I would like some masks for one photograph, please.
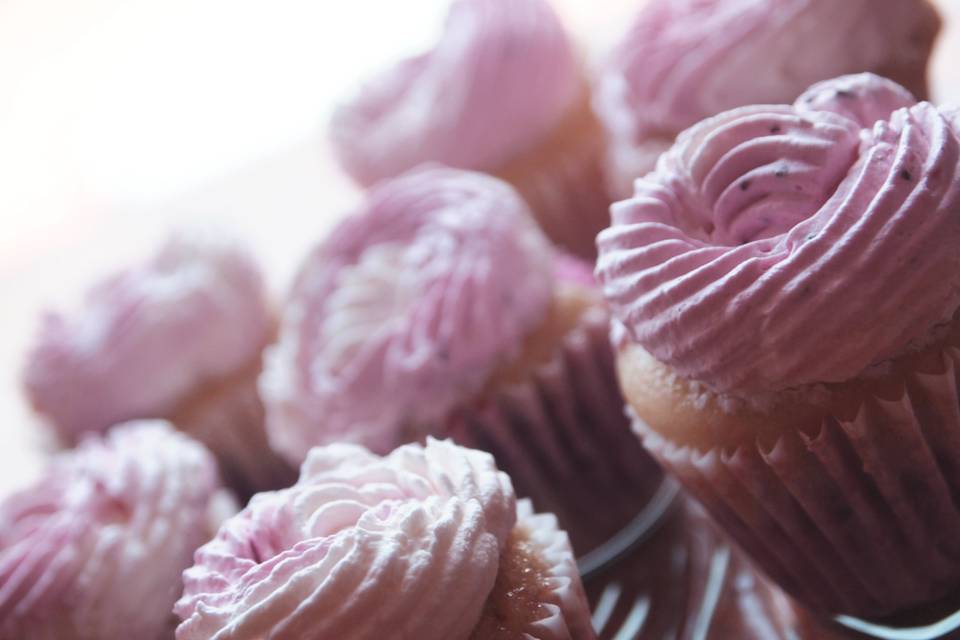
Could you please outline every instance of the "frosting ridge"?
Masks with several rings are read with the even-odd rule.
[[[516,502],[509,479],[494,467],[492,456],[431,439],[426,446],[407,445],[382,458],[356,445],[338,444],[312,450],[305,463],[300,481],[288,490],[258,495],[242,513],[227,522],[215,539],[196,553],[196,565],[185,573],[185,593],[175,610],[184,620],[177,632],[178,640],[286,634],[304,638],[381,638],[386,624],[397,638],[467,638],[479,618],[484,601],[496,577],[499,553],[516,521]]]

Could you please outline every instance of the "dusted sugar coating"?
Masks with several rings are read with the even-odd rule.
[[[903,88],[870,74],[838,78],[814,86],[791,106],[758,106],[736,109],[710,119],[683,133],[650,176],[637,182],[634,197],[613,207],[613,226],[600,234],[597,274],[625,334],[682,377],[706,384],[715,391],[751,394],[807,384],[848,380],[874,365],[931,341],[960,305],[960,145],[955,112],[915,102]]]
[[[382,458],[357,445],[337,444],[312,450],[304,463],[298,483],[288,490],[258,495],[244,511],[224,524],[216,538],[198,551],[195,566],[184,573],[185,592],[174,611],[185,621],[177,628],[177,640],[292,638],[303,640],[398,638],[452,640],[469,638],[484,614],[485,604],[497,580],[500,560],[517,525],[517,506],[509,478],[497,470],[490,455],[430,439],[425,446],[407,445]],[[562,599],[578,592],[579,581],[567,576],[573,555],[558,560],[554,537],[549,539],[551,550],[536,560],[544,564],[543,593],[555,595],[544,601],[540,620],[531,624],[528,631],[535,638],[572,637],[538,632],[538,628],[563,629]],[[532,520],[523,537],[537,544],[539,526]]]
[[[272,445],[291,460],[300,461],[312,445],[341,441],[357,442],[381,453],[424,434],[416,429],[447,414],[458,403],[480,391],[496,367],[518,354],[528,333],[540,323],[549,309],[552,292],[552,249],[530,218],[524,202],[506,183],[480,174],[443,168],[422,168],[372,189],[360,209],[347,219],[308,257],[298,276],[285,310],[279,343],[269,353],[260,386],[268,410],[267,425]]]
[[[583,90],[576,55],[561,22],[546,0],[456,0],[451,6],[441,38],[432,50],[404,61],[367,81],[356,95],[336,110],[330,128],[333,143],[344,167],[358,182],[367,185],[399,174],[424,162],[434,161],[461,168],[490,171],[533,146],[562,121],[581,96]]]
[[[36,409],[50,418],[66,441],[75,441],[83,432],[102,431],[116,423],[135,418],[168,416],[196,387],[250,365],[270,339],[272,320],[260,271],[251,256],[235,244],[211,238],[191,238],[180,234],[170,239],[159,252],[143,264],[116,273],[87,292],[81,308],[71,313],[49,312],[43,318],[29,354],[24,379],[27,392]]]
[[[190,564],[193,551],[212,536],[222,519],[232,511],[232,500],[219,487],[214,459],[201,445],[160,421],[144,421],[116,427],[102,440],[89,437],[78,449],[55,458],[47,473],[31,487],[0,502],[0,639],[5,640],[162,640],[172,634],[171,609],[181,590],[180,573]]]
[[[678,133],[704,118],[742,105],[791,102],[810,84],[843,74],[870,71],[902,83],[921,98],[927,97],[926,66],[940,23],[937,13],[926,0],[651,0],[642,10],[628,32],[603,65],[595,92],[595,107],[608,132],[610,144],[609,177],[614,193],[627,198],[633,181],[653,169],[658,155],[670,147]]]

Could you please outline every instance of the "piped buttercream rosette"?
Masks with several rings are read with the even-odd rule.
[[[349,173],[365,186],[400,174],[424,162],[437,162],[460,168],[491,171],[532,146],[561,121],[583,91],[575,51],[554,10],[543,0],[458,0],[452,4],[441,38],[429,51],[406,60],[368,80],[352,98],[344,102],[335,113],[330,128],[336,150]]]
[[[960,199],[960,133],[947,113],[928,103],[917,103],[902,87],[866,73],[817,84],[790,106],[755,106],[736,109],[707,120],[682,134],[674,148],[662,157],[655,172],[637,182],[635,196],[614,206],[614,224],[597,239],[602,253],[596,271],[616,317],[631,338],[682,377],[703,383],[718,392],[747,393],[775,391],[806,384],[843,381],[930,339],[931,329],[948,322],[960,303],[960,225],[954,213]]]
[[[244,493],[287,484],[296,474],[269,452],[263,427],[263,407],[255,388],[263,349],[274,338],[275,322],[260,270],[252,255],[236,242],[206,234],[176,233],[145,261],[121,270],[90,287],[78,308],[70,311],[50,311],[42,319],[26,361],[23,380],[30,402],[49,420],[64,443],[75,443],[83,434],[103,431],[120,422],[135,419],[164,418],[203,442],[214,452],[230,485]]]
[[[268,405],[268,428],[274,446],[292,460],[300,460],[311,446],[341,440],[359,443],[381,453],[427,433],[416,427],[442,421],[456,405],[480,391],[496,367],[518,354],[527,335],[546,317],[552,294],[552,251],[516,192],[501,181],[476,173],[440,168],[421,168],[372,189],[361,209],[339,226],[309,257],[302,267],[286,306],[279,344],[271,352],[260,386]]]
[[[233,499],[220,488],[214,459],[203,446],[159,421],[119,425],[102,440],[91,436],[74,451],[59,455],[38,482],[0,502],[0,638],[7,640],[122,640],[133,638],[160,640],[172,634],[171,609],[181,590],[180,573],[190,564],[193,551],[212,536],[223,518],[233,513]]]
[[[185,592],[175,611],[184,621],[177,630],[178,640],[233,638],[363,639],[384,637],[429,639],[484,638],[590,638],[588,614],[568,544],[549,519],[532,515],[528,507],[518,507],[508,477],[497,470],[490,455],[461,448],[446,441],[429,440],[425,446],[407,445],[382,458],[357,445],[337,444],[312,450],[304,464],[299,482],[290,489],[257,496],[246,510],[226,522],[216,538],[197,552],[195,565],[185,573]]]
[[[627,198],[633,182],[653,169],[658,155],[669,148],[679,133],[702,119],[742,105],[791,102],[812,83],[849,73],[873,72],[897,81],[923,99],[927,95],[926,66],[941,22],[934,8],[925,0],[742,0],[718,2],[711,0],[654,0],[645,5],[619,45],[607,57],[598,76],[594,105],[609,134],[608,176],[615,195]]]
[[[452,4],[438,42],[426,52],[404,60],[370,78],[335,111],[329,128],[334,148],[346,172],[365,187],[402,174],[428,161],[493,174],[513,185],[527,201],[534,216],[551,240],[585,259],[595,258],[594,235],[609,222],[609,201],[603,181],[603,131],[590,106],[588,85],[575,46],[548,0],[457,0]]]

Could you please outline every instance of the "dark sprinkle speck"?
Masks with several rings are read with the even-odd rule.
[[[782,129],[780,125],[773,125],[770,129],[770,133],[775,134],[781,132]]]
[[[835,94],[837,98],[849,99],[854,97],[854,93],[851,91],[842,89],[838,89]]]
[[[907,181],[911,181],[912,179],[912,175],[907,169],[903,169],[900,173],[900,177],[904,180]]]
[[[817,236],[816,232],[811,232],[805,236],[805,241],[810,241],[816,238]]]
[[[788,169],[784,168],[779,169],[775,171],[775,176],[779,178],[783,178],[787,177],[789,173]]]
[[[750,180],[743,180],[740,184],[740,188],[742,191],[746,191],[750,186]]]

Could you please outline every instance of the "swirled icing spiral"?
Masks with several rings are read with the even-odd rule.
[[[743,105],[789,102],[812,83],[843,74],[868,71],[894,78],[923,98],[926,93],[926,65],[939,24],[937,13],[925,0],[653,0],[644,7],[622,41],[605,61],[596,86],[595,106],[608,131],[610,144],[610,179],[615,193],[627,197],[633,180],[653,169],[657,156],[667,149],[680,131],[709,116]]]
[[[349,217],[309,256],[299,274],[285,310],[279,344],[269,352],[260,387],[268,409],[267,425],[273,446],[291,460],[300,461],[311,446],[336,441],[358,442],[381,453],[403,442],[401,429],[440,419],[459,402],[480,391],[495,367],[518,354],[525,337],[546,315],[552,295],[552,249],[532,221],[522,200],[506,183],[480,174],[444,168],[422,168],[374,187],[359,210]]]
[[[218,240],[175,235],[146,263],[122,270],[88,290],[82,308],[72,313],[49,312],[43,317],[24,371],[25,387],[35,408],[50,417],[65,439],[73,441],[83,432],[101,431],[124,419],[165,416],[197,386],[250,364],[271,338],[272,320],[260,272],[251,255],[234,244]]]
[[[44,476],[31,487],[0,502],[0,637],[4,640],[158,640],[171,636],[171,609],[180,592],[180,573],[189,566],[193,551],[212,536],[223,517],[230,514],[232,500],[219,489],[215,461],[201,445],[172,429],[166,422],[136,422],[115,428],[102,440],[91,437],[76,450],[58,456]]]
[[[491,455],[430,439],[425,446],[407,445],[382,458],[357,445],[337,444],[311,450],[303,466],[300,481],[288,490],[258,495],[242,513],[226,522],[215,539],[197,551],[195,566],[184,573],[185,592],[174,610],[184,621],[177,630],[177,640],[280,638],[312,640],[396,638],[426,640],[468,639],[483,617],[485,604],[497,581],[502,559],[517,528],[516,500],[508,477],[496,469]],[[533,532],[525,537],[537,548],[553,548],[541,560],[554,568],[543,573],[549,605],[526,630],[535,638],[572,637],[551,633],[563,629],[564,600],[554,596],[576,594],[577,579],[563,580],[573,555],[559,553],[552,535],[539,541]],[[535,521],[527,521],[533,531],[541,528]]]
[[[449,12],[442,37],[432,50],[404,61],[365,82],[359,92],[336,111],[330,126],[334,146],[344,167],[356,180],[367,185],[399,174],[423,162],[433,161],[465,169],[493,170],[518,153],[524,153],[559,123],[583,91],[575,51],[558,17],[546,0],[455,0]]]
[[[794,105],[741,107],[707,120],[681,134],[675,146],[662,157],[655,171],[637,182],[634,197],[613,206],[613,225],[599,236],[600,257],[597,272],[614,313],[627,335],[680,375],[722,392],[774,391],[809,383],[843,381],[930,339],[932,330],[949,320],[960,303],[960,143],[955,112],[913,100],[903,88],[876,76],[865,74],[820,83],[801,96]]]

